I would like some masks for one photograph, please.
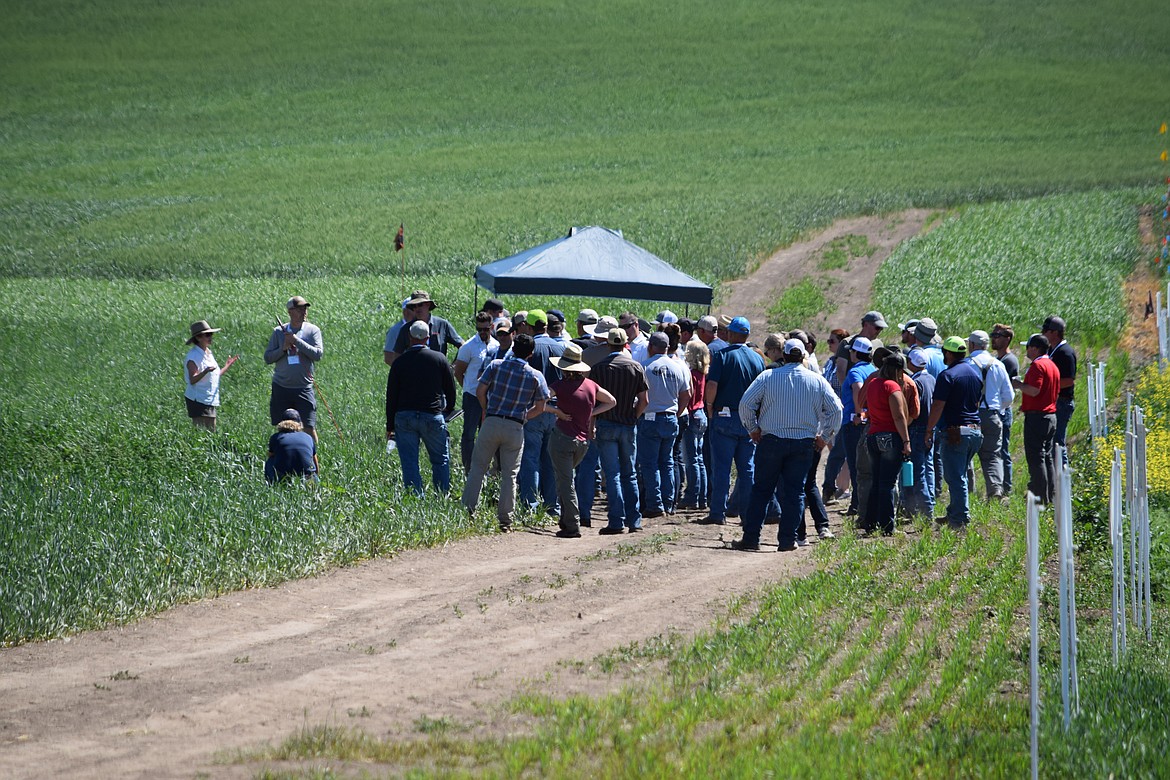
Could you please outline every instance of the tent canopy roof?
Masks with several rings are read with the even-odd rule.
[[[494,294],[560,295],[666,301],[710,305],[713,299],[712,288],[677,270],[650,252],[625,240],[620,232],[597,226],[572,229],[569,234],[511,256],[476,268],[475,279],[477,284]]]

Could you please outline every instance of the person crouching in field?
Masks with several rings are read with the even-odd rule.
[[[277,431],[269,438],[268,455],[264,468],[266,480],[270,483],[276,483],[289,475],[293,475],[316,481],[319,468],[315,443],[310,435],[304,432],[301,415],[294,409],[286,409],[277,425]]]
[[[201,320],[190,325],[191,336],[186,343],[192,346],[185,358],[185,397],[188,415],[195,426],[215,431],[219,401],[219,379],[238,358],[230,357],[221,370],[212,352],[211,347],[214,334],[220,332],[220,328],[211,328],[207,321]]]

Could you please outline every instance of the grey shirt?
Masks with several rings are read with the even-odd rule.
[[[306,320],[298,331],[294,333],[295,342],[294,353],[299,361],[289,365],[289,352],[283,347],[285,331],[284,327],[274,328],[264,355],[266,364],[275,364],[273,383],[289,389],[302,389],[311,386],[314,363],[323,356],[322,334],[320,328]]]

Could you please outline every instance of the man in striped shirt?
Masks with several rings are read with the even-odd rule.
[[[527,362],[533,351],[534,343],[532,336],[520,334],[514,337],[511,354],[501,359],[493,360],[484,371],[477,386],[477,396],[482,412],[482,423],[479,436],[476,440],[461,502],[474,514],[486,473],[498,451],[501,462],[501,482],[497,516],[502,532],[510,532],[515,500],[515,483],[524,443],[524,423],[544,413],[545,403],[551,394],[543,376]]]
[[[773,495],[780,496],[781,512],[778,537],[779,551],[795,550],[797,525],[803,515],[803,494],[805,479],[815,453],[831,443],[841,425],[842,406],[828,381],[802,365],[807,355],[803,345],[798,339],[788,339],[783,345],[784,365],[759,375],[746,389],[739,404],[739,419],[756,445],[754,474],[750,500],[743,516],[743,538],[732,545],[735,550],[758,551],[765,511]]]

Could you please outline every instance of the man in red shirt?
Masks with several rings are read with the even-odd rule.
[[[1042,334],[1033,334],[1026,343],[1026,353],[1031,363],[1023,380],[1016,378],[1012,380],[1014,386],[1022,392],[1021,411],[1024,416],[1024,449],[1029,471],[1029,491],[1045,504],[1050,504],[1054,496],[1056,476],[1055,462],[1056,404],[1061,382],[1060,372],[1056,364],[1048,355],[1049,342]]]

